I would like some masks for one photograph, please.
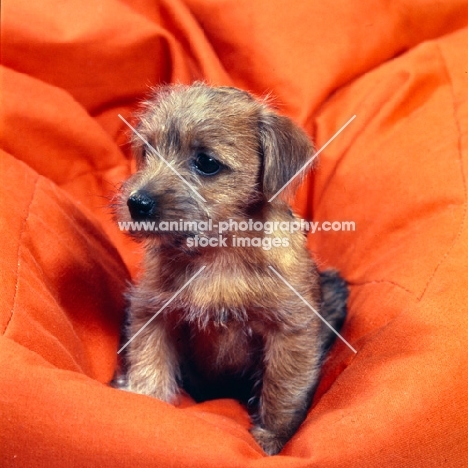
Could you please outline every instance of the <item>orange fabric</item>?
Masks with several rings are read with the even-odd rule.
[[[102,0],[98,2],[5,0],[2,5],[0,238],[2,242],[0,308],[0,466],[129,467],[171,466],[184,467],[468,467],[468,393],[465,381],[468,319],[466,286],[468,282],[467,168],[468,156],[468,4],[466,0],[429,1],[261,0],[256,2],[225,0]],[[108,211],[113,192],[131,171],[127,129],[117,115],[129,118],[150,85],[162,82],[190,82],[197,79],[239,86],[259,94],[271,92],[279,108],[305,127],[320,148],[354,113],[357,117],[320,155],[320,163],[296,196],[297,209],[318,221],[355,221],[355,232],[319,231],[309,236],[309,245],[321,267],[338,267],[351,285],[350,309],[343,336],[359,351],[356,355],[338,341],[324,368],[321,383],[306,422],[278,457],[265,457],[247,431],[249,422],[245,409],[230,399],[196,405],[187,398],[179,408],[107,387],[115,364],[124,293],[130,273],[136,273],[140,248],[119,233]]]

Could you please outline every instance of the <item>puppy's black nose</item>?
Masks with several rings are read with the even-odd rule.
[[[130,196],[127,201],[127,205],[129,209],[132,219],[137,220],[143,220],[149,218],[154,213],[156,206],[156,202],[154,198],[148,192],[144,191],[138,191]]]

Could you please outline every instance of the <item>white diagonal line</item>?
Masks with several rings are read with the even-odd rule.
[[[150,150],[154,152],[187,186],[203,201],[206,202],[206,201],[190,183],[165,159],[162,156],[141,134],[120,114],[118,114],[118,117],[138,136]]]
[[[118,354],[126,348],[145,328],[165,309],[184,289],[207,267],[203,265],[197,272],[197,273],[190,278],[168,301],[140,328],[127,342],[127,343],[118,350]]]
[[[353,346],[333,327],[310,305],[297,291],[289,282],[280,275],[276,269],[269,264],[269,268],[289,287],[304,303],[307,306],[321,319],[323,323],[329,327],[356,355],[357,352]]]
[[[353,115],[326,143],[322,147],[322,148],[315,153],[310,160],[305,163],[299,171],[297,171],[295,175],[290,178],[288,182],[281,187],[268,201],[269,203],[290,184],[300,173],[304,171],[308,165],[310,165],[327,146],[356,118],[356,115]]]

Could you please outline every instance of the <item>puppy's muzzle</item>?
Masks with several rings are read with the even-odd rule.
[[[133,220],[144,220],[152,217],[156,211],[157,204],[155,198],[149,193],[143,190],[141,190],[134,193],[129,197],[127,201],[127,205]]]

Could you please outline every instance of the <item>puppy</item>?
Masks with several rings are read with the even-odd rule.
[[[169,403],[176,401],[181,388],[199,401],[222,397],[234,397],[246,403],[252,416],[252,435],[268,455],[277,454],[304,420],[318,379],[324,354],[335,334],[321,322],[314,309],[337,330],[345,319],[347,291],[345,283],[333,271],[320,276],[305,246],[305,235],[297,230],[283,228],[297,221],[286,202],[277,197],[269,201],[313,155],[312,145],[306,135],[288,118],[278,115],[246,92],[228,87],[214,88],[198,82],[191,86],[176,85],[157,89],[144,106],[132,141],[138,170],[123,186],[118,195],[117,220],[137,227],[130,233],[144,242],[143,274],[131,290],[128,321],[122,343],[126,344],[122,366],[115,380],[118,387],[155,397]]]

